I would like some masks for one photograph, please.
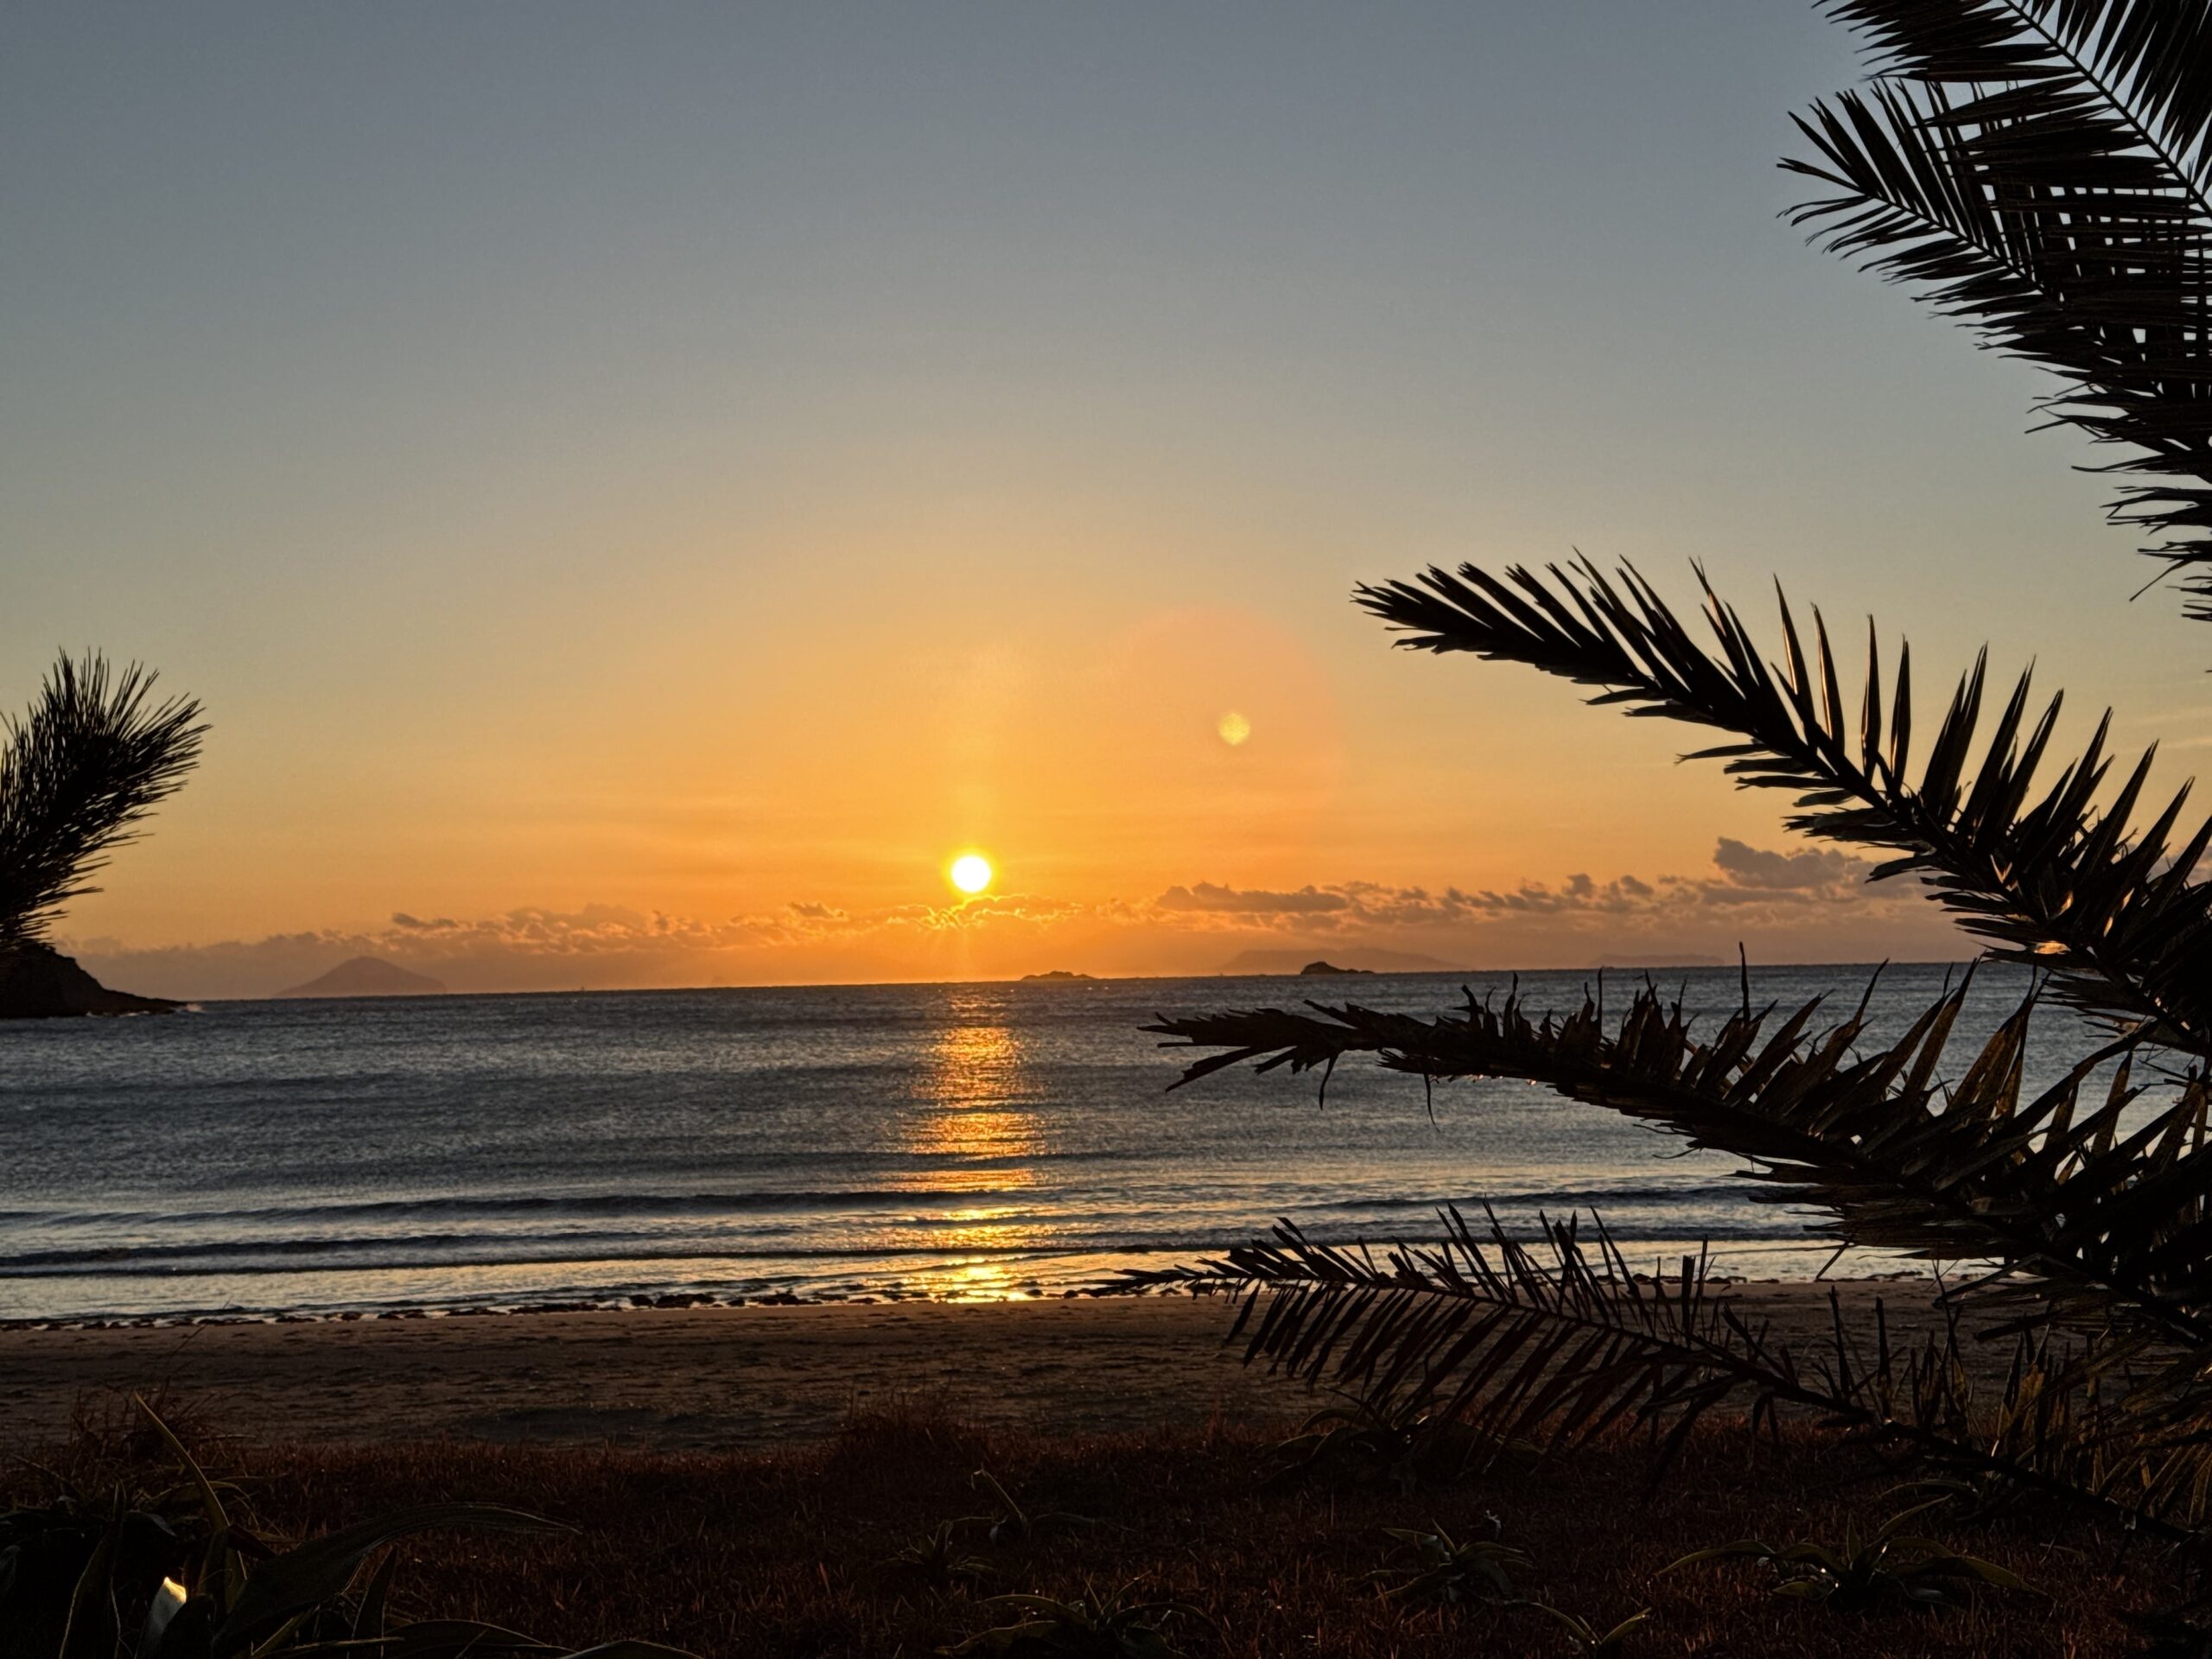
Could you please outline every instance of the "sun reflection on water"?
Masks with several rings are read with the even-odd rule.
[[[904,1150],[953,1164],[1033,1158],[1044,1150],[1041,1119],[1025,1107],[1026,1069],[1020,1040],[1004,1025],[963,1024],[942,1031],[932,1046],[923,1081],[921,1108],[910,1117],[902,1138]],[[931,1190],[953,1191],[1028,1181],[1032,1173],[1016,1167],[980,1171],[944,1168],[928,1172],[959,1182]],[[968,1175],[981,1175],[984,1179],[966,1181]]]
[[[1047,1150],[1041,1119],[1025,1104],[1030,1084],[1022,1042],[1013,1028],[989,1017],[999,1011],[973,1003],[955,1002],[949,1024],[933,1041],[921,1082],[920,1100],[901,1128],[901,1149],[916,1156],[915,1192],[954,1200],[936,1217],[944,1224],[931,1235],[949,1251],[991,1251],[993,1257],[948,1263],[915,1274],[915,1287],[933,1295],[959,1300],[1002,1300],[1029,1294],[1027,1267],[1020,1260],[995,1255],[1045,1245],[1048,1238],[1023,1206],[981,1199],[959,1205],[961,1195],[995,1193],[1039,1185],[1039,1174],[1025,1162]]]
[[[957,1022],[940,1032],[932,1046],[926,1080],[927,1098],[940,1105],[982,1106],[1007,1104],[1017,1096],[1021,1084],[1025,1058],[1020,1040],[1008,1025],[969,1020],[968,1009],[956,1004],[951,1012]]]

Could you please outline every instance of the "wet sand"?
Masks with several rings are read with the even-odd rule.
[[[439,1439],[702,1448],[760,1448],[830,1433],[852,1409],[916,1405],[995,1426],[1089,1431],[1202,1425],[1217,1412],[1284,1416],[1312,1408],[1304,1387],[1244,1365],[1221,1344],[1233,1310],[1221,1299],[1148,1298],[952,1305],[918,1302],[636,1309],[303,1323],[0,1330],[0,1450],[22,1452],[64,1434],[78,1401],[103,1390],[167,1390],[216,1429],[280,1440],[376,1442]],[[1827,1285],[1742,1286],[1731,1294],[1782,1334],[1823,1338],[1828,1327]],[[1851,1306],[1886,1299],[1893,1335],[1926,1324],[1923,1286],[1858,1283],[1836,1287]]]

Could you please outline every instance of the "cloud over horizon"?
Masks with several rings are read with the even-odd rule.
[[[1586,872],[1503,890],[1424,887],[1353,880],[1284,889],[1241,888],[1205,880],[1171,886],[1148,901],[1080,902],[1012,892],[960,902],[855,910],[818,900],[794,900],[774,911],[712,919],[603,906],[525,907],[474,919],[395,911],[382,927],[313,931],[207,944],[140,949],[109,938],[61,942],[104,979],[146,993],[207,998],[267,996],[315,977],[350,956],[385,957],[464,990],[591,988],[822,980],[999,977],[1057,965],[1109,973],[1217,972],[1236,944],[1315,943],[1388,953],[1404,945],[1469,967],[1580,965],[1612,956],[1704,957],[1732,953],[1738,939],[1756,938],[1768,960],[1948,952],[1961,947],[1951,925],[1906,883],[1870,888],[1866,864],[1831,849],[1768,850],[1721,837],[1705,873],[1599,880]]]
[[[1236,925],[1319,927],[1434,927],[1514,916],[1684,917],[1703,907],[1800,910],[1821,906],[1853,906],[1875,910],[1916,901],[1910,887],[1869,888],[1870,865],[1832,849],[1766,850],[1725,836],[1717,841],[1711,874],[1693,877],[1665,874],[1650,882],[1627,873],[1600,882],[1586,873],[1573,873],[1556,886],[1531,880],[1510,890],[1431,889],[1355,880],[1290,891],[1243,890],[1205,881],[1170,887],[1154,902],[1160,911],[1180,916],[1230,919]]]

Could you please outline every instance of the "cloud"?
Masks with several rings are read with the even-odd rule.
[[[1757,849],[1725,836],[1719,841],[1713,861],[1726,881],[1741,887],[1774,892],[1832,892],[1838,888],[1863,885],[1869,867],[1834,849],[1809,849],[1787,853]]]
[[[1632,925],[1688,922],[1700,912],[1809,912],[1818,907],[1848,906],[1869,912],[1915,901],[1910,888],[1868,889],[1869,866],[1832,849],[1769,850],[1723,836],[1717,841],[1709,870],[1695,874],[1662,874],[1649,880],[1628,873],[1601,880],[1587,872],[1573,873],[1556,883],[1531,880],[1504,889],[1401,886],[1360,880],[1309,885],[1294,891],[1240,889],[1208,881],[1171,887],[1153,902],[1162,918],[1225,929],[1261,927],[1305,933],[1357,930],[1443,929],[1519,918],[1608,919]]]
[[[1311,885],[1296,892],[1243,891],[1203,880],[1190,887],[1171,886],[1155,902],[1160,909],[1171,912],[1199,912],[1244,915],[1303,915],[1351,909],[1353,901],[1342,893],[1323,891]]]
[[[1211,971],[1242,948],[1313,946],[1410,951],[1461,963],[1515,967],[1732,954],[1748,938],[1768,960],[1852,960],[1955,950],[1958,936],[1910,884],[1869,887],[1866,866],[1832,849],[1770,850],[1722,837],[1701,872],[1601,879],[1588,871],[1503,888],[1434,887],[1356,879],[1268,889],[1200,880],[1171,886],[1149,900],[1078,900],[1000,892],[956,903],[851,909],[817,899],[791,899],[775,910],[715,918],[601,905],[523,907],[479,918],[396,911],[384,925],[146,950],[109,940],[64,942],[99,976],[128,989],[187,997],[262,996],[307,981],[351,956],[378,956],[442,979],[454,989],[536,989],[866,979],[987,977],[1053,967],[1119,972]]]
[[[1125,925],[1138,918],[1137,909],[1122,902],[1092,905],[1020,893],[1001,893],[944,906],[911,905],[856,912],[815,900],[793,900],[777,912],[709,918],[601,905],[569,910],[531,906],[474,919],[395,912],[383,927],[359,930],[325,930],[200,944],[137,949],[110,938],[60,942],[103,981],[149,994],[204,999],[266,996],[307,981],[353,956],[376,956],[441,979],[454,989],[537,989],[772,982],[816,978],[963,977],[982,969],[957,956],[965,942],[988,936],[1013,946],[1066,924]]]

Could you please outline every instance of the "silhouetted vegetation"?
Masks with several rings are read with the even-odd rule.
[[[155,673],[135,665],[114,671],[101,656],[92,652],[79,659],[61,656],[26,715],[5,719],[4,745],[0,747],[0,952],[37,941],[67,901],[94,890],[87,879],[158,803],[178,788],[197,760],[206,728],[198,702],[186,697],[154,700]]]
[[[170,1466],[133,1460],[95,1487],[53,1472],[45,1501],[0,1514],[0,1659],[289,1659],[311,1654],[357,1654],[375,1659],[454,1659],[487,1655],[552,1656],[570,1651],[475,1618],[401,1618],[392,1611],[397,1544],[425,1533],[460,1531],[561,1532],[561,1524],[511,1507],[447,1501],[418,1503],[353,1522],[285,1549],[246,1522],[241,1487],[212,1480],[158,1415],[141,1405]],[[685,1659],[677,1649],[624,1640],[593,1648],[588,1659]]]
[[[1754,1538],[1700,1549],[1681,1558],[1668,1571],[1708,1561],[1747,1558],[1771,1570],[1776,1594],[1819,1603],[1840,1613],[1877,1611],[1891,1601],[1933,1609],[1966,1606],[1979,1586],[2024,1591],[2024,1583],[2005,1568],[1904,1529],[1908,1523],[1948,1503],[1941,1494],[1896,1513],[1862,1540],[1854,1527],[1847,1529],[1840,1547],[1807,1539],[1778,1547]]]
[[[1516,995],[1424,1019],[1346,1005],[1166,1019],[1151,1030],[1205,1050],[1184,1082],[1238,1063],[1325,1071],[1354,1053],[1418,1077],[1526,1078],[1741,1157],[1760,1197],[1815,1211],[1835,1241],[1963,1265],[1936,1335],[1904,1347],[1842,1317],[1819,1351],[1795,1351],[1712,1292],[1700,1260],[1671,1280],[1639,1281],[1601,1227],[1555,1224],[1533,1241],[1452,1212],[1438,1243],[1371,1251],[1322,1246],[1293,1226],[1169,1279],[1240,1292],[1246,1353],[1357,1391],[1380,1414],[1416,1412],[1553,1446],[1601,1440],[1620,1423],[1649,1425],[1664,1454],[1724,1405],[1760,1425],[1802,1409],[2009,1492],[2050,1494],[2156,1535],[2198,1541],[2212,1500],[2212,1152],[2205,1143],[2212,1034],[2212,889],[2197,877],[2212,826],[2183,827],[2188,791],[2147,804],[2151,756],[2118,770],[2105,717],[2081,751],[2056,758],[2057,696],[2038,706],[2025,674],[2000,692],[1977,659],[1931,722],[1916,719],[1910,654],[1900,645],[1892,677],[1871,622],[1862,682],[1850,686],[1817,610],[1804,627],[1785,601],[1771,654],[1701,573],[1704,638],[1636,570],[1583,563],[1542,572],[1472,564],[1360,588],[1357,601],[1421,649],[1522,664],[1593,689],[1592,701],[1715,733],[1700,751],[1743,786],[1784,791],[1797,831],[1877,854],[1879,878],[1912,877],[1995,957],[2035,969],[2035,989],[1988,1040],[1960,1056],[1949,1042],[1965,992],[1955,987],[1893,1041],[1871,1044],[1865,1014],[1745,1007],[1705,1032],[1650,988],[1621,1010],[1532,1011]],[[1786,164],[1833,192],[1798,211],[1796,221],[2064,381],[2049,411],[2128,453],[2116,468],[2161,480],[2129,488],[2115,513],[2164,535],[2155,553],[2212,617],[2212,10],[2198,0],[1837,0],[1827,9],[1866,38],[1873,80],[1802,119],[1814,157]],[[1884,1598],[1955,1600],[1980,1565],[1929,1542],[1902,1568],[1893,1533],[1865,1544],[1728,1547],[1782,1567],[1791,1593],[1869,1605]],[[2024,1055],[2037,1004],[2055,996],[2102,1028],[2063,1075],[2029,1088]],[[2017,1345],[2008,1380],[1977,1389],[1960,1357],[1981,1338]]]
[[[1610,1650],[1634,1655],[1800,1655],[1828,1659],[2112,1659],[2139,1646],[2132,1619],[2165,1596],[2173,1563],[2098,1522],[2057,1531],[2050,1505],[2011,1502],[1983,1516],[1940,1511],[1913,1523],[1947,1548],[1999,1564],[2037,1592],[1991,1591],[1962,1610],[1850,1611],[1774,1594],[1775,1573],[1732,1560],[1667,1569],[1686,1549],[1742,1538],[1831,1541],[1874,1532],[1897,1509],[1893,1458],[1869,1441],[1839,1446],[1801,1421],[1756,1438],[1708,1425],[1693,1433],[1662,1484],[1644,1437],[1614,1432],[1567,1460],[1511,1459],[1407,1497],[1384,1482],[1270,1484],[1282,1422],[1106,1435],[985,1431],[950,1418],[893,1413],[853,1418],[833,1439],[756,1455],[476,1444],[281,1445],[192,1429],[230,1513],[276,1550],[429,1506],[470,1503],[580,1523],[570,1529],[423,1533],[392,1546],[387,1628],[450,1618],[593,1643],[640,1632],[715,1659],[912,1659],[1042,1618],[1081,1653],[1082,1624],[1036,1605],[994,1602],[1001,1591],[1041,1598],[1140,1642],[1141,1627],[1191,1659],[1274,1659],[1306,1651],[1340,1659],[1452,1659],[1491,1653],[1558,1659],[1644,1613]],[[96,1502],[118,1489],[151,1498],[181,1484],[175,1454],[156,1437],[95,1413],[76,1440],[0,1469],[0,1503],[47,1506],[63,1479]],[[896,1558],[976,1503],[970,1477],[988,1465],[1029,1512],[1081,1514],[1110,1523],[987,1537],[964,1526],[946,1541],[992,1572],[930,1582]],[[1384,1595],[1425,1565],[1423,1550],[1395,1550],[1388,1529],[1511,1547],[1510,1595]],[[165,1511],[189,1524],[198,1500],[180,1491]],[[343,1599],[365,1595],[373,1569]]]
[[[2206,339],[2212,296],[2212,20],[2202,0],[1824,0],[1821,8],[1862,36],[1873,73],[1865,92],[1846,92],[1797,119],[1813,154],[1783,164],[1827,191],[1793,215],[1834,251],[1903,284],[1978,332],[1988,346],[2050,368],[2065,382],[2043,410],[2127,452],[2110,470],[2161,480],[2126,489],[2113,516],[2164,538],[2147,551],[2181,579],[2198,617],[2212,612],[2212,354]]]
[[[1503,1602],[1514,1598],[1517,1580],[1535,1565],[1528,1555],[1493,1537],[1456,1538],[1436,1522],[1425,1528],[1386,1528],[1383,1532],[1392,1543],[1391,1560],[1373,1574],[1383,1599],[1453,1606],[1473,1601]]]
[[[1177,1618],[1204,1620],[1195,1610],[1175,1604],[1141,1601],[1126,1589],[1108,1594],[1089,1590],[1068,1600],[1033,1593],[990,1597],[982,1606],[1002,1620],[944,1651],[950,1655],[1007,1655],[1012,1659],[1183,1659],[1169,1640],[1164,1626]]]

